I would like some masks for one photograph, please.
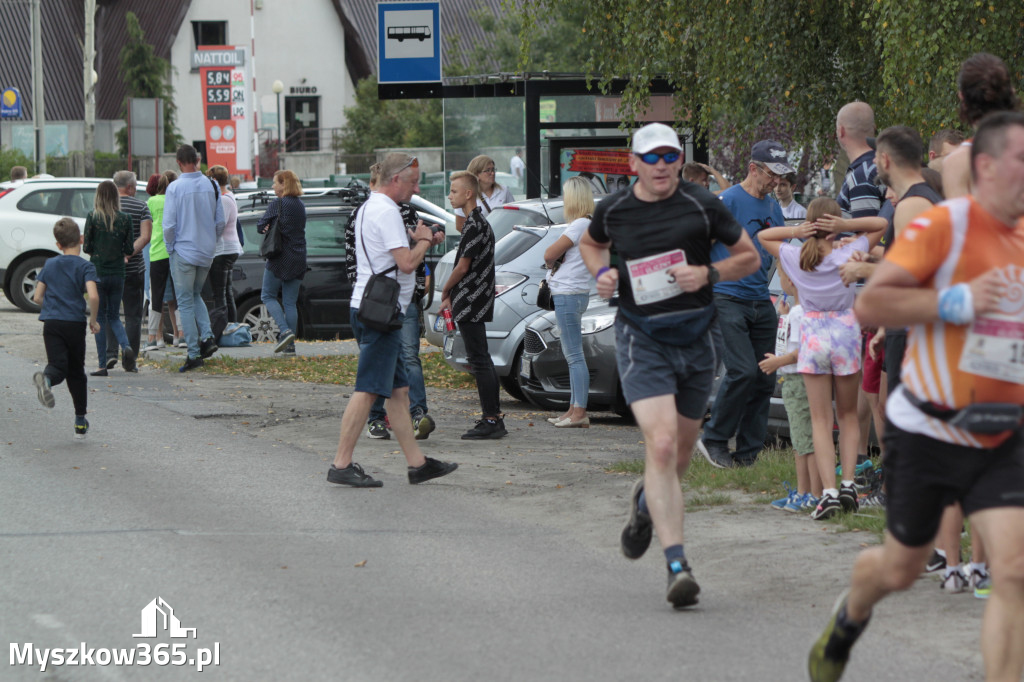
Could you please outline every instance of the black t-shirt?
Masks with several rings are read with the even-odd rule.
[[[355,229],[357,215],[364,205],[360,204],[351,214],[345,229],[345,254],[346,270],[348,281],[354,286],[357,274],[357,255]],[[426,261],[420,263],[416,271],[416,278],[412,301],[420,301],[426,293]],[[411,230],[416,230],[418,218],[414,207],[407,203],[399,203],[399,210],[406,227]],[[410,239],[410,248],[414,248],[416,244],[414,240]]]
[[[925,182],[921,182],[913,185],[907,190],[900,200],[912,197],[920,197],[924,198],[933,204],[937,204],[942,201],[942,197],[929,185]],[[880,243],[881,243],[885,251],[889,250],[895,238],[894,219],[894,210],[885,216],[888,220],[888,226],[884,235]],[[881,211],[878,215],[882,216]]]
[[[494,235],[490,225],[477,206],[466,219],[457,251],[455,263],[458,264],[463,257],[471,259],[470,269],[464,277],[455,285],[451,294],[451,298],[454,322],[487,322],[493,320],[493,308],[495,293]]]
[[[681,181],[677,191],[667,199],[649,203],[636,198],[632,187],[619,191],[597,205],[588,233],[596,241],[602,243],[612,242],[619,256],[619,305],[630,313],[644,316],[704,307],[712,302],[712,286],[706,286],[694,293],[679,292],[671,297],[641,306],[635,302],[627,262],[681,249],[689,265],[709,265],[712,241],[717,240],[728,246],[734,246],[742,235],[743,229],[719,199],[700,185]]]

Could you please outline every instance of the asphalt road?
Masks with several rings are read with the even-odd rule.
[[[231,680],[806,680],[804,657],[848,569],[857,541],[844,538],[842,558],[807,582],[785,559],[785,542],[732,530],[737,540],[715,543],[713,528],[741,522],[726,513],[693,523],[705,552],[696,574],[706,587],[699,607],[676,613],[663,601],[664,579],[655,547],[641,562],[627,562],[614,549],[623,515],[596,521],[570,503],[554,517],[495,495],[469,474],[476,445],[451,440],[449,457],[464,464],[459,473],[421,486],[404,484],[401,457],[390,457],[382,490],[350,490],[325,483],[325,453],[255,431],[241,431],[222,403],[181,389],[176,377],[153,370],[131,377],[132,390],[90,383],[94,430],[84,441],[73,441],[70,402],[65,387],[56,388],[57,408],[41,408],[29,378],[39,366],[30,359],[0,348],[0,629],[9,646],[115,648],[185,642],[186,660],[202,648],[219,647],[219,665],[206,667],[203,678]],[[888,630],[882,618],[877,633],[858,646],[848,680],[981,679],[975,641],[938,653],[908,629]],[[49,666],[44,676],[27,665],[11,665],[11,649],[0,668],[1,680],[146,680],[196,674],[185,667]],[[146,626],[139,612],[158,596],[171,606],[182,627],[196,628],[196,639],[132,638]],[[607,430],[601,447],[629,444],[637,456],[635,430]],[[581,504],[604,489],[575,489]],[[596,438],[599,430],[573,436]]]

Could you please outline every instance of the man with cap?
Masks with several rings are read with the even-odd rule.
[[[717,282],[740,279],[758,268],[757,250],[750,237],[715,196],[695,183],[679,182],[683,151],[675,131],[662,124],[648,124],[635,133],[629,163],[637,182],[600,202],[579,248],[603,298],[610,298],[618,287],[619,307],[615,325],[618,368],[623,392],[643,433],[645,446],[645,474],[633,486],[627,523],[621,535],[621,550],[627,558],[638,559],[647,551],[656,528],[668,566],[668,601],[678,608],[696,604],[699,591],[683,550],[683,500],[680,483],[691,457],[714,378],[714,352],[710,333],[715,310],[711,286]],[[712,265],[711,249],[714,240],[726,256]],[[619,259],[612,269],[609,248],[614,244]]]
[[[754,144],[746,178],[718,196],[752,240],[760,256],[760,268],[738,281],[723,281],[714,285],[714,297],[721,334],[729,342],[718,344],[726,371],[698,448],[714,467],[752,466],[762,448],[766,434],[770,400],[777,376],[760,372],[758,363],[774,350],[778,319],[767,288],[773,257],[759,245],[755,237],[760,230],[785,225],[782,209],[772,193],[782,175],[795,172],[788,164],[786,151],[777,141],[765,140]],[[718,261],[731,255],[725,245],[720,243],[711,250],[712,261]],[[728,442],[735,435],[736,452],[730,452]]]

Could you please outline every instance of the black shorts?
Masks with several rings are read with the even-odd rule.
[[[960,502],[966,516],[985,509],[1003,507],[1024,507],[1024,439],[1020,430],[996,449],[981,449],[955,445],[926,436],[907,432],[886,420],[884,441],[886,450],[885,476],[888,499],[887,506],[887,528],[898,541],[909,547],[920,547],[933,542],[938,530],[943,509],[954,502]]]

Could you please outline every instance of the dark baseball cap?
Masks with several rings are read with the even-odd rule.
[[[790,173],[796,173],[795,169],[788,165],[788,153],[779,143],[773,140],[764,140],[755,144],[752,151],[751,160],[755,162],[763,164],[769,170],[779,175],[784,175]]]

